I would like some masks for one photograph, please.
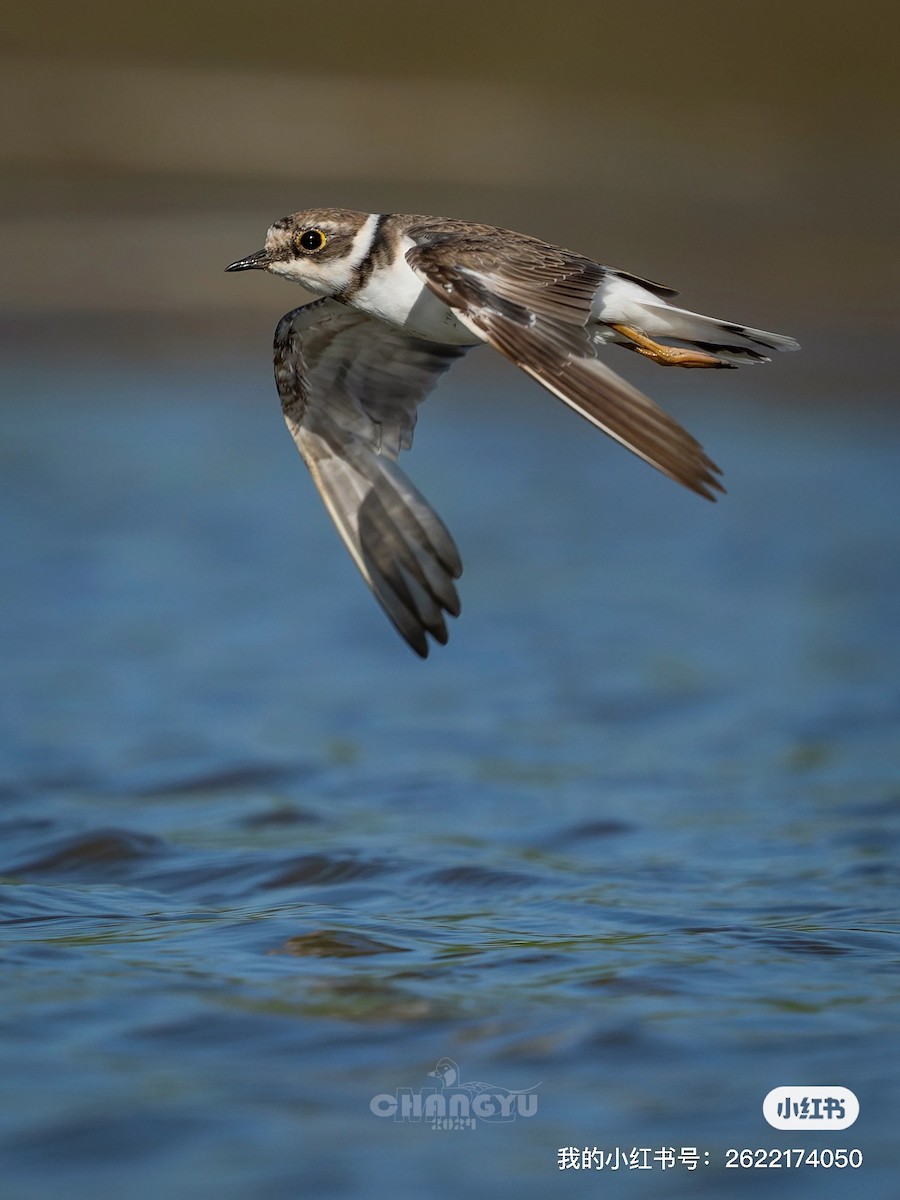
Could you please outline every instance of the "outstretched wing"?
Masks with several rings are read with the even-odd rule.
[[[711,500],[714,492],[723,490],[716,477],[721,471],[706,455],[698,442],[654,403],[599,360],[587,325],[597,289],[608,276],[607,269],[588,260],[529,238],[511,235],[500,260],[487,234],[465,232],[436,232],[427,227],[409,232],[418,243],[407,252],[407,260],[430,290],[454,310],[457,318],[585,418],[670,477]]]
[[[417,407],[451,363],[465,352],[465,347],[439,345],[411,337],[331,299],[320,299],[284,315],[275,333],[275,375],[285,421],[342,538],[369,587],[398,631],[421,657],[428,656],[427,632],[443,644],[448,640],[444,612],[456,617],[461,609],[454,583],[463,570],[458,552],[444,524],[395,463],[400,450],[411,447]]]

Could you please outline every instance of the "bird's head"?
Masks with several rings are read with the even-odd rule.
[[[459,1074],[459,1069],[456,1063],[452,1060],[445,1057],[440,1060],[433,1071],[428,1072],[429,1077],[441,1078],[444,1087],[452,1087],[458,1082]]]
[[[309,209],[280,219],[269,228],[264,249],[230,264],[225,271],[262,269],[283,277],[319,295],[337,295],[351,283],[354,269],[361,262],[368,250],[371,237],[368,225],[373,219],[367,214],[342,209]]]

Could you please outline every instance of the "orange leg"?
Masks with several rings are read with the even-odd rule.
[[[623,325],[614,324],[610,327],[634,344],[627,347],[661,365],[669,365],[690,368],[718,368],[730,366],[707,352],[679,347],[673,347],[658,343],[636,329]]]

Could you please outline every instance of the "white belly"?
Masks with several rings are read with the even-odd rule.
[[[382,268],[374,273],[363,288],[352,297],[352,306],[361,310],[409,333],[427,340],[445,344],[475,345],[482,340],[458,321],[451,308],[431,292],[410,267],[404,257],[400,255],[389,270]],[[405,238],[401,247],[403,253],[414,245],[411,239]]]

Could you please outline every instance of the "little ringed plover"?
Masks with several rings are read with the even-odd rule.
[[[614,373],[598,355],[606,344],[616,344],[668,367],[719,368],[769,361],[766,352],[798,349],[795,339],[688,311],[673,304],[674,290],[531,237],[503,229],[452,219],[325,208],[305,210],[278,220],[269,228],[264,249],[228,265],[227,271],[262,269],[298,284],[321,297],[284,315],[275,330],[275,377],[287,426],[355,563],[391,622],[420,657],[428,656],[427,633],[443,645],[448,639],[445,615],[458,616],[461,607],[454,582],[463,571],[459,553],[443,522],[397,466],[398,453],[412,445],[417,408],[445,371],[472,346],[487,342],[582,416],[668,476],[710,500],[720,491],[719,470],[695,439],[640,391]]]

